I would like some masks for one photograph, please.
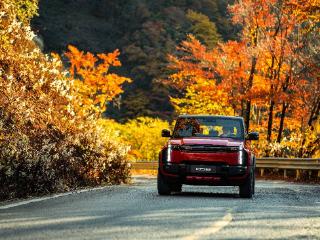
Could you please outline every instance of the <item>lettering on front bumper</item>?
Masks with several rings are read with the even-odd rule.
[[[203,172],[210,172],[211,170],[211,168],[203,168],[199,167],[201,168],[195,168],[196,171]]]
[[[191,172],[194,173],[216,173],[216,167],[214,166],[191,166]]]

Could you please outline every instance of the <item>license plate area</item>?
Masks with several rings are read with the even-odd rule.
[[[199,173],[206,174],[210,173],[208,174],[216,173],[217,171],[216,166],[199,165],[192,165],[190,168],[190,172],[193,173]]]

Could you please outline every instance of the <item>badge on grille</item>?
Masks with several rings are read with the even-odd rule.
[[[191,166],[191,172],[196,173],[216,173],[216,167],[214,166]]]
[[[210,172],[211,170],[211,168],[195,167],[197,168],[194,170],[201,172]]]

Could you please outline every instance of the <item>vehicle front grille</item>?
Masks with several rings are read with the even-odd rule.
[[[238,147],[224,146],[203,145],[181,145],[180,148],[181,151],[188,152],[235,152],[239,151],[239,149]]]
[[[222,161],[211,161],[195,160],[185,160],[180,163],[190,166],[188,165],[213,165],[217,166],[226,165],[226,162]]]

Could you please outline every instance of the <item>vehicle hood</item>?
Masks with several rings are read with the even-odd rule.
[[[224,146],[230,146],[232,147],[239,146],[244,143],[243,142],[242,140],[238,140],[227,138],[220,138],[216,139],[212,138],[202,138],[196,137],[198,138],[188,138],[170,139],[168,143],[168,144],[177,145],[205,145]]]

